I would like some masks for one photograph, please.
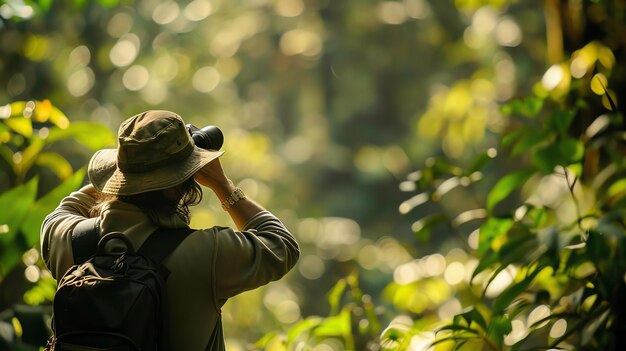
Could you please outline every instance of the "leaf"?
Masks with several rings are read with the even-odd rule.
[[[469,332],[473,334],[479,334],[479,331],[473,329],[469,327],[455,324],[450,324],[442,327],[437,330],[440,331],[444,331],[448,330],[449,331],[462,331]]]
[[[486,206],[487,210],[491,212],[495,206],[497,204],[507,197],[511,192],[520,186],[527,181],[530,176],[534,174],[534,170],[530,169],[527,169],[508,174],[498,181],[489,193],[487,197]]]
[[[49,117],[49,121],[59,128],[63,129],[68,127],[70,124],[69,120],[64,113],[57,108],[53,106],[51,106],[50,114]],[[73,122],[73,124],[78,123],[80,123],[78,122]]]
[[[499,250],[495,251],[491,249],[486,253],[482,257],[474,271],[471,278],[473,280],[475,276],[490,266],[498,262],[499,266],[490,278],[485,289],[497,275],[501,271],[506,268],[509,264],[519,260],[526,255],[534,253],[531,249],[536,245],[534,241],[535,236],[531,234],[527,234],[518,237],[512,238],[506,241]]]
[[[496,238],[507,233],[513,225],[513,219],[506,217],[502,218],[494,217],[489,217],[485,223],[480,227],[479,232],[479,243],[478,254],[481,255],[486,252],[487,249],[491,247],[492,241]]]
[[[435,226],[448,221],[446,215],[439,213],[437,214],[429,215],[413,223],[411,227],[413,231],[416,238],[421,242],[425,243],[429,241],[432,230]]]
[[[582,336],[581,341],[582,345],[586,345],[591,339],[596,331],[604,322],[610,314],[610,311],[607,310],[599,316],[585,326],[582,332]]]
[[[262,349],[266,347],[274,338],[279,337],[279,333],[276,331],[272,331],[266,334],[254,344],[255,349]]]
[[[40,8],[43,12],[47,12],[49,11],[52,4],[53,0],[38,0],[37,2]]]
[[[537,245],[536,236],[529,232],[513,238],[509,238],[503,246],[498,250],[498,254],[499,258],[502,263],[507,265],[516,261],[525,256],[534,252],[533,250],[529,250],[534,246]]]
[[[32,139],[32,143],[25,148],[22,153],[21,161],[15,165],[16,172],[19,178],[24,179],[26,175],[34,163],[44,145],[44,143],[39,139]]]
[[[547,142],[550,136],[546,131],[540,130],[529,130],[513,147],[511,151],[511,156],[517,156],[524,152],[528,152],[530,150],[538,144],[542,143]]]
[[[299,322],[290,329],[287,335],[287,342],[290,343],[297,339],[300,334],[307,332],[320,325],[323,320],[321,317],[309,317]]]
[[[512,330],[512,325],[510,319],[505,315],[500,315],[502,316],[497,316],[492,319],[489,328],[489,335],[496,345],[501,348],[502,347],[505,335],[509,334]]]
[[[464,172],[463,169],[450,163],[450,160],[443,158],[430,158],[425,161],[427,169],[432,169],[434,178],[439,178],[444,175],[462,176]]]
[[[15,173],[15,166],[13,160],[14,152],[8,147],[0,143],[0,165],[5,173],[5,177],[14,178],[12,177]],[[2,184],[2,187],[0,187],[0,191],[4,189],[10,185],[8,184]],[[4,162],[4,165],[1,163]]]
[[[469,175],[477,171],[481,170],[495,158],[497,152],[491,151],[485,151],[476,156],[472,161],[469,167],[464,174]]]
[[[20,226],[27,216],[29,209],[36,199],[38,178],[33,178],[28,183],[15,187],[8,191],[0,194],[0,223],[0,248],[3,253],[0,257],[0,271],[5,273],[11,270],[14,265],[19,262],[20,257],[19,253],[21,248],[17,248],[15,238]]]
[[[54,172],[59,179],[64,180],[70,177],[73,173],[73,169],[71,165],[65,158],[58,154],[50,152],[45,152],[47,153],[42,153],[37,157],[36,164],[47,168]]]
[[[487,268],[494,264],[498,262],[498,254],[490,248],[485,253],[481,254],[481,258],[477,266],[474,270],[471,277],[470,284],[476,276]]]
[[[522,280],[514,284],[509,287],[501,294],[495,299],[493,303],[493,307],[494,313],[499,313],[505,310],[520,294],[526,290],[538,273],[540,273],[544,266],[538,266],[533,272],[529,274]]]
[[[336,337],[340,336],[343,337],[350,338],[351,334],[350,321],[350,312],[346,307],[338,315],[325,318],[318,326],[314,328],[312,332],[314,336],[329,337]]]
[[[330,315],[334,315],[338,313],[341,299],[347,287],[347,283],[345,279],[340,279],[327,294],[329,303],[331,308]]]
[[[606,193],[606,197],[609,198],[612,203],[614,203],[621,198],[623,198],[626,194],[626,179],[619,179],[609,186]]]
[[[7,230],[0,235],[0,240],[5,240],[10,242],[18,231],[19,225],[26,216],[28,210],[32,205],[36,197],[38,178],[33,178],[28,183],[15,187],[8,191],[0,194],[0,207],[3,211],[0,211],[0,226],[8,226]]]
[[[93,150],[98,150],[111,145],[115,142],[114,134],[105,126],[98,123],[79,121],[78,122],[74,122],[65,129],[57,128],[51,128],[48,136],[46,140],[49,142],[71,139],[75,139],[82,144]]]
[[[5,124],[11,129],[15,132],[27,138],[32,136],[33,131],[32,122],[30,119],[22,117],[12,117],[4,120]]]
[[[526,135],[528,131],[524,128],[519,128],[511,131],[507,133],[502,137],[501,142],[501,147],[506,148],[513,144],[513,143],[524,135]]]
[[[553,131],[558,132],[566,132],[571,124],[575,116],[575,111],[559,111],[552,114],[547,121],[547,128]]]
[[[487,325],[486,321],[480,312],[473,306],[466,308],[463,312],[459,314],[454,317],[454,324],[457,325],[461,318],[467,323],[467,326],[471,326],[472,321],[473,322],[479,325],[483,330],[487,330]]]
[[[533,156],[533,163],[545,174],[553,173],[555,166],[566,166],[581,160],[584,154],[584,145],[579,140],[572,138],[565,138],[557,142],[549,145],[537,151]]]
[[[119,0],[98,0],[98,3],[105,7],[112,8],[116,6],[119,2]]]
[[[26,240],[27,245],[31,247],[40,241],[39,240],[40,228],[45,217],[56,208],[60,201],[71,192],[77,190],[83,182],[85,175],[85,170],[83,169],[77,171],[74,175],[66,180],[34,203],[23,222],[20,228]]]
[[[536,117],[541,110],[543,106],[543,99],[535,96],[530,96],[522,100],[514,100],[504,105],[500,110],[506,115],[522,115],[531,118]]]
[[[613,259],[613,251],[607,240],[606,236],[596,231],[590,231],[586,244],[586,252],[591,262],[592,262],[598,267],[602,267],[599,263],[611,262]]]
[[[34,287],[25,292],[24,297],[25,302],[30,305],[41,305],[46,303],[50,303],[53,301],[56,290],[56,280],[51,277],[40,279]]]

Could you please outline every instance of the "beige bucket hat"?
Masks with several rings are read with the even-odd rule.
[[[118,131],[118,149],[105,149],[97,151],[91,159],[88,168],[88,176],[93,186],[98,190],[104,193],[114,195],[130,195],[169,188],[181,184],[208,163],[222,155],[224,151],[214,151],[202,149],[195,146],[182,118],[174,112],[158,110],[150,110],[134,116],[123,122]]]

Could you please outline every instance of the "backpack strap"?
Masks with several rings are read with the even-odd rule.
[[[100,227],[99,218],[95,217],[80,221],[75,227],[72,233],[72,247],[74,264],[80,264],[86,261],[96,253],[99,239]]]
[[[172,253],[175,248],[194,230],[188,227],[180,228],[166,228],[160,227],[148,237],[137,253],[147,256],[156,266],[160,266],[163,260]],[[72,233],[72,245],[74,264],[80,264],[86,261],[96,253],[100,236],[100,224],[99,218],[95,217],[84,220],[77,224]]]
[[[138,253],[150,259],[155,266],[161,266],[162,261],[170,255],[183,240],[195,230],[188,227],[178,228],[168,228],[160,227],[148,237],[138,251]]]
[[[157,267],[159,273],[165,282],[171,272],[162,264],[163,260],[169,256],[178,246],[181,242],[196,230],[187,227],[181,228],[166,228],[160,227],[150,235],[139,249],[137,253],[144,256],[152,261],[153,265]],[[162,292],[162,301],[166,301],[160,305],[161,315],[159,339],[160,350],[169,351],[169,338],[167,334],[169,330],[169,320],[167,292],[164,285]]]

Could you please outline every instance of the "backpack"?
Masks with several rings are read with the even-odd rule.
[[[47,350],[62,351],[95,351],[166,350],[168,343],[163,332],[167,327],[167,302],[165,282],[169,273],[161,263],[193,230],[189,228],[173,229],[158,228],[136,252],[126,235],[116,232],[108,233],[98,240],[99,227],[95,219],[83,221],[73,234],[73,250],[76,264],[67,271],[59,282],[53,304],[53,335],[49,340]]]

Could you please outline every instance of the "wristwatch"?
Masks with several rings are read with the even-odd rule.
[[[226,199],[221,202],[222,207],[226,212],[232,206],[239,201],[246,198],[246,196],[240,188],[236,188]]]

